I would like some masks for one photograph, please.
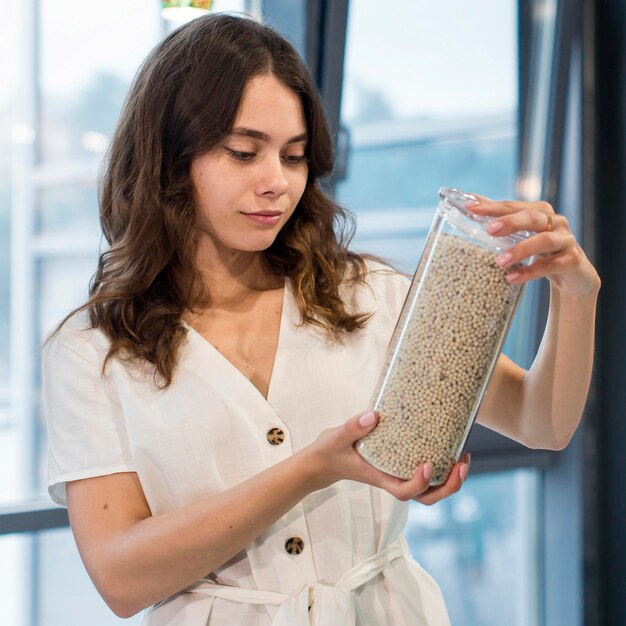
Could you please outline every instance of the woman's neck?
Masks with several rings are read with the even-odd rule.
[[[272,273],[268,267],[262,252],[223,251],[219,252],[215,250],[210,251],[199,249],[197,257],[197,265],[203,277],[209,296],[209,307],[216,309],[235,309],[251,296],[257,296],[260,292],[281,288],[284,284],[284,279]]]

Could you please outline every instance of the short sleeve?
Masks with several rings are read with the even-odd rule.
[[[42,350],[42,408],[47,426],[48,448],[48,492],[53,501],[62,506],[67,507],[65,485],[67,481],[135,470],[130,451],[124,419],[119,400],[108,371],[104,378],[101,373],[102,355],[92,342],[94,331],[72,329],[68,331],[63,329]]]
[[[387,315],[394,324],[398,319],[408,293],[411,283],[410,277],[388,266],[372,260],[368,259],[367,263],[368,269],[368,281],[374,291],[378,315]]]

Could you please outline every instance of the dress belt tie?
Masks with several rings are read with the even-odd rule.
[[[401,534],[397,539],[381,550],[344,573],[334,585],[322,583],[306,583],[292,590],[289,594],[217,584],[210,580],[204,578],[198,586],[186,589],[184,593],[197,594],[250,604],[279,605],[270,626],[355,626],[356,617],[353,591],[366,583],[382,571],[393,561],[403,557],[411,559],[406,539]],[[149,613],[142,624],[152,626],[160,625],[159,619],[152,620]]]

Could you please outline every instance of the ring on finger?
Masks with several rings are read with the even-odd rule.
[[[547,225],[543,230],[542,232],[550,232],[554,230],[552,214],[546,213],[547,221],[548,219]]]

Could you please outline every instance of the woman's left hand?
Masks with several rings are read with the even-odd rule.
[[[479,215],[496,217],[490,224],[487,229],[490,234],[500,237],[524,230],[535,231],[535,235],[517,244],[496,258],[496,262],[503,268],[509,268],[529,257],[536,256],[535,261],[530,265],[520,265],[507,275],[507,281],[512,284],[519,284],[545,276],[563,295],[580,296],[597,292],[600,287],[600,279],[594,267],[588,259],[570,229],[568,221],[564,216],[556,214],[551,205],[546,202],[500,201],[493,201],[485,197],[474,194],[479,203],[466,203],[467,208]]]

